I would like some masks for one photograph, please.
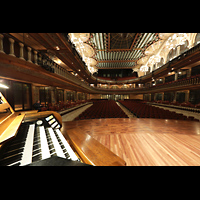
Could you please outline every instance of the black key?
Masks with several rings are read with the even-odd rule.
[[[22,153],[14,155],[13,156],[7,157],[1,160],[0,161],[0,165],[8,165],[21,160],[22,156]]]
[[[33,157],[32,158],[32,162],[34,162],[38,161],[42,159],[42,154],[39,154]]]

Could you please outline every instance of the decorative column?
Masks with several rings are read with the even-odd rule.
[[[11,38],[9,38],[10,44],[10,51],[9,55],[14,56],[15,56],[14,53],[14,43],[15,41]]]
[[[188,91],[185,91],[185,102],[189,102],[189,96],[190,90],[186,90]]]
[[[192,68],[191,68],[187,70],[187,77],[190,77],[191,75]]]
[[[24,51],[23,53],[24,44],[23,43],[19,43],[20,49],[20,57],[18,58],[25,60],[24,57]]]
[[[148,97],[149,97],[148,101],[151,101],[151,92]]]
[[[176,102],[177,95],[177,91],[174,92],[174,97],[173,102]]]
[[[40,55],[39,53],[38,58],[39,63],[41,66],[42,60],[41,53]]]
[[[37,60],[38,59],[37,54],[38,52],[34,50],[33,53],[34,51],[34,62],[37,66],[38,65]]]
[[[29,47],[27,47],[28,53],[28,60],[26,61],[31,62],[32,62],[31,59],[31,48]]]
[[[160,93],[162,94],[162,96],[161,100],[164,101],[164,92]]]
[[[177,70],[179,71],[175,72],[175,79],[173,80],[177,81],[178,79],[178,72],[181,70]]]
[[[0,51],[1,53],[5,53],[3,49],[3,41],[4,35],[0,34]]]

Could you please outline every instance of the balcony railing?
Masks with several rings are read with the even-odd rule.
[[[28,46],[12,36],[4,33],[0,33],[0,53],[4,53],[18,58],[34,64],[40,66],[51,73],[54,73],[65,78],[70,81],[90,90],[93,88],[89,86],[89,84],[80,80],[67,71],[67,70],[55,62],[47,56],[47,55]]]

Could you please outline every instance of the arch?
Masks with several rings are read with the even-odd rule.
[[[176,56],[177,56],[183,53],[188,50],[189,50],[188,45],[189,47],[189,42],[187,39],[184,43],[177,46],[176,47]]]
[[[184,53],[185,51],[189,50],[188,46],[189,44],[188,40],[186,40],[184,44],[180,45],[180,54]]]
[[[166,63],[173,59],[174,58],[176,54],[176,47],[175,49],[173,48],[172,48],[167,55]]]
[[[199,42],[200,44],[200,33],[197,33],[196,38],[195,36],[194,46],[198,44]]]
[[[161,57],[160,62],[157,63],[157,68],[161,67],[164,63],[164,59],[165,58]]]

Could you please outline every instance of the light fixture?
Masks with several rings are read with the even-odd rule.
[[[1,83],[0,84],[0,88],[9,89],[9,87]]]
[[[55,50],[60,50],[59,46],[54,47],[57,49]]]

